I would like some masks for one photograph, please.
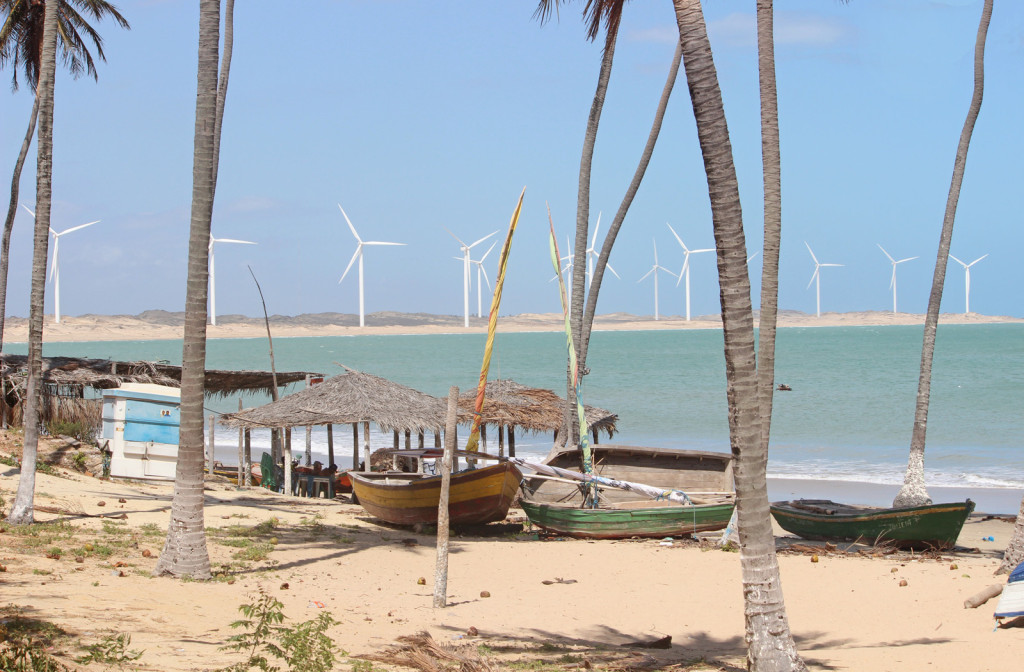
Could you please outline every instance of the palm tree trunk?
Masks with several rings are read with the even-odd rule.
[[[11,197],[2,235],[0,239],[0,352],[2,352],[3,344],[4,327],[6,315],[6,301],[9,267],[9,259],[10,241],[20,193],[20,179],[22,171],[35,131],[38,116],[39,100],[36,95],[33,105],[27,132],[13,172],[11,187]]]
[[[1012,571],[1016,566],[1024,561],[1024,498],[1022,499],[1021,505],[1010,541],[1003,555],[1003,559],[999,567],[995,574],[1003,574]]]
[[[189,245],[181,388],[180,438],[175,481],[168,535],[154,573],[205,579],[210,577],[210,565],[204,529],[203,486],[204,429],[203,413],[208,285],[208,251],[214,192],[214,130],[216,125],[220,0],[200,0],[198,79],[194,147],[193,190]]]
[[[674,0],[685,67],[707,177],[717,255],[724,336],[731,449],[735,459],[735,479],[748,656],[748,670],[806,670],[793,641],[785,611],[768,503],[765,471],[766,455],[761,442],[762,428],[759,406],[752,309],[739,191],[724,109],[702,11],[698,0]]]
[[[940,307],[957,205],[964,174],[967,155],[974,126],[979,114],[983,95],[984,73],[984,49],[992,11],[992,0],[985,0],[976,39],[974,89],[967,117],[959,140],[940,238],[924,330],[919,382],[910,451],[904,483],[893,502],[893,507],[918,506],[932,503],[924,482],[924,457],[932,367]]]
[[[758,324],[758,393],[762,425],[761,447],[767,459],[773,406],[775,349],[778,305],[778,278],[781,237],[781,162],[773,35],[773,0],[757,0],[757,25],[761,111],[762,153],[764,204],[764,236],[760,310]]]
[[[582,331],[584,303],[586,290],[586,251],[588,244],[588,233],[591,171],[597,132],[612,68],[618,29],[618,22],[608,27],[598,82],[588,119],[581,159],[579,175],[576,231],[572,281],[570,293],[570,326],[578,358],[580,350],[580,336]],[[576,420],[576,404],[572,371],[567,367],[567,389],[564,419],[566,429],[565,446],[579,445],[579,428]],[[578,368],[582,377],[586,370],[582,365]]]
[[[56,55],[58,7],[56,2],[47,2],[45,8],[43,45],[40,66],[40,78],[37,90],[38,108],[38,122],[36,206],[28,342],[28,376],[24,406],[24,442],[19,485],[8,519],[11,523],[28,524],[34,522],[34,493],[41,404],[42,353],[45,279],[51,206],[54,85],[56,66]]]
[[[213,175],[212,179],[214,194],[216,189],[219,170],[219,157],[223,116],[225,106],[233,47],[233,16],[234,0],[226,0],[225,6],[223,50],[221,57],[221,69],[219,77],[216,105],[216,115],[214,133],[213,166]]]
[[[606,266],[613,246],[625,217],[642,181],[651,158],[660,132],[668,102],[676,80],[682,57],[682,47],[678,44],[659,103],[648,139],[630,185],[610,226],[594,269],[591,286],[587,296],[587,301],[580,341],[578,360],[581,367],[585,366],[591,332],[596,311],[598,296]]]

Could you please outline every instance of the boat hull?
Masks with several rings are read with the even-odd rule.
[[[946,549],[954,547],[964,523],[976,505],[970,499],[960,503],[933,504],[927,506],[883,509],[862,507],[852,507],[825,500],[797,500],[793,502],[776,502],[771,505],[771,513],[782,528],[805,539],[820,540],[842,540],[859,541],[871,544],[886,541],[901,547]]]
[[[419,474],[376,472],[349,472],[355,497],[367,513],[386,522],[401,525],[436,524],[441,490],[441,476],[423,476]],[[517,467],[507,461],[495,465],[454,473],[451,477],[449,496],[449,521],[451,525],[480,524],[503,520],[518,490],[522,476]]]
[[[655,502],[637,502],[637,506],[591,509],[574,506],[524,500],[519,503],[533,524],[551,532],[571,537],[595,539],[614,539],[638,537],[653,537],[686,536],[697,532],[718,530],[726,527],[734,509],[733,503],[707,505],[685,506],[675,504],[660,506]]]

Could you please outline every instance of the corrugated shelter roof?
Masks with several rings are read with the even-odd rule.
[[[443,431],[446,402],[401,384],[370,374],[346,368],[346,372],[266,405],[221,416],[221,422],[230,426],[255,428],[262,427],[281,428],[299,426],[364,422],[375,422],[383,431]]]
[[[514,426],[535,432],[554,431],[563,428],[565,400],[550,390],[525,386],[509,379],[488,380],[485,391],[485,399],[482,411],[482,422],[489,425]],[[604,430],[610,438],[616,430],[618,416],[606,410],[591,406],[584,405],[587,424],[593,431]],[[476,389],[459,396],[459,423],[470,423],[475,406]]]
[[[95,389],[117,388],[123,382],[138,382],[176,386],[180,385],[181,367],[164,363],[140,361],[122,361],[68,357],[43,357],[43,383],[53,387],[91,387]],[[205,376],[206,396],[226,396],[242,393],[270,393],[274,385],[271,371],[228,371],[207,369]],[[4,354],[0,359],[4,376],[15,378],[27,376],[27,356]],[[305,380],[307,375],[323,375],[310,372],[278,372],[276,376],[278,387]]]

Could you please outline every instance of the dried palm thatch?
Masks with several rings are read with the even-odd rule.
[[[552,432],[560,429],[564,423],[565,399],[546,389],[529,387],[508,379],[497,379],[486,383],[485,399],[481,415],[483,425],[512,426],[535,432]],[[618,416],[606,410],[587,405],[585,409],[587,423],[592,431],[604,430],[611,439],[616,429]],[[471,423],[474,411],[476,390],[460,395],[459,404],[459,423]]]
[[[150,383],[176,387],[180,385],[181,367],[163,363],[139,361],[127,362],[110,360],[67,357],[43,357],[43,392],[42,417],[44,421],[57,420],[99,424],[100,415],[99,400],[85,398],[86,387],[96,390],[117,388],[124,382]],[[0,412],[6,413],[13,424],[19,424],[22,419],[22,406],[27,380],[27,356],[5,354],[0,357],[0,381],[2,388],[0,395]],[[206,384],[207,397],[222,397],[239,394],[269,393],[275,384],[270,372],[206,370]],[[284,372],[277,374],[277,385],[282,386],[305,380],[307,372]]]
[[[397,637],[397,644],[390,647],[380,654],[364,654],[353,657],[409,668],[423,672],[491,672],[496,668],[485,658],[481,658],[473,648],[459,647],[436,642],[427,632],[420,632],[415,635]]]
[[[441,431],[444,425],[445,405],[444,401],[401,384],[370,374],[346,368],[346,372],[266,405],[221,416],[221,422],[229,426],[253,428],[265,427],[278,428],[301,426],[374,422],[384,431]]]

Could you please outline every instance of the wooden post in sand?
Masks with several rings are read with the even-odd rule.
[[[352,469],[358,471],[359,469],[359,423],[357,422],[352,423],[353,435],[353,460]]]
[[[244,485],[249,488],[252,484],[252,465],[251,442],[251,434],[250,429],[246,428],[244,431],[244,461],[245,465],[244,480]]]
[[[283,467],[284,494],[289,495],[293,494],[292,487],[292,459],[291,436],[291,427],[285,428],[284,455],[284,469]]]
[[[515,448],[515,429],[514,425],[510,425],[507,432],[508,446],[508,457],[516,457]]]
[[[209,419],[209,447],[207,471],[209,476],[214,475],[214,455],[215,443],[214,436],[215,418],[212,414]]]
[[[238,467],[236,485],[240,487],[244,486],[244,473],[248,468],[245,462],[244,445],[244,428],[240,426],[239,428],[238,445]],[[243,404],[241,398],[239,398],[238,403],[239,411],[243,410]]]
[[[328,422],[326,431],[327,431],[328,460],[327,466],[331,467],[335,462],[333,439],[333,425]]]
[[[503,425],[498,425],[498,456],[503,458],[504,454],[504,445],[505,429]]]
[[[448,564],[449,520],[449,495],[453,456],[456,447],[455,428],[457,420],[457,407],[459,392],[458,386],[451,386],[449,392],[445,434],[446,439],[441,466],[441,489],[439,502],[437,528],[437,559],[435,573],[433,607],[444,608],[446,603]]]
[[[368,472],[372,471],[371,456],[370,433],[370,425],[369,421],[365,421],[363,426],[364,432],[364,470]]]

